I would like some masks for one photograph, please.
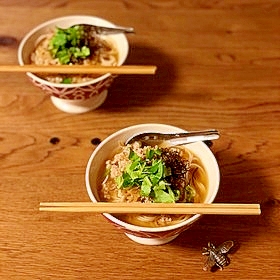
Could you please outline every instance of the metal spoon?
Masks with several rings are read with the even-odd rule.
[[[71,26],[72,27],[77,26],[81,26],[85,29],[88,29],[88,31],[94,33],[94,34],[105,35],[123,33],[134,33],[134,28],[130,27],[124,27],[120,26],[110,27],[99,26],[88,24],[76,24]],[[59,28],[65,30],[69,28]]]
[[[126,140],[125,144],[130,144],[136,141],[141,141],[142,145],[149,146],[158,145],[163,142],[166,142],[166,144],[171,145],[180,145],[201,141],[214,140],[219,138],[219,133],[216,129],[211,129],[209,130],[196,131],[192,131],[181,133],[171,133],[167,134],[159,133],[143,133],[135,135]]]

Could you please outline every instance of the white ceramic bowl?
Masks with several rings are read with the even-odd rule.
[[[93,110],[100,106],[105,100],[107,96],[107,91],[116,76],[114,76],[109,73],[102,75],[95,79],[83,83],[71,84],[61,84],[53,83],[43,79],[32,73],[28,72],[27,74],[34,85],[40,88],[50,96],[53,103],[58,109],[68,113],[82,113]],[[47,33],[51,29],[57,27],[66,28],[76,24],[90,24],[111,27],[116,25],[102,18],[91,16],[76,15],[74,16],[67,16],[53,19],[39,25],[26,34],[19,45],[18,54],[19,65],[30,64],[30,56],[34,49],[37,40],[41,36]],[[112,35],[105,35],[114,42],[119,53],[119,58],[118,65],[122,65],[125,61],[127,57],[129,49],[129,45],[126,36],[123,34],[116,34]]]
[[[133,135],[143,132],[160,132],[164,133],[181,132],[185,130],[173,126],[162,124],[141,124],[125,128],[114,133],[105,139],[94,151],[90,157],[87,165],[85,177],[87,191],[91,201],[95,202],[99,201],[97,190],[96,188],[100,183],[104,170],[105,161],[111,158],[113,153],[120,142],[124,142]],[[110,214],[104,213],[103,215],[112,223],[125,233],[132,240],[141,244],[152,245],[159,245],[167,243],[173,240],[181,233],[190,227],[194,222],[198,220],[201,215],[197,214],[182,222],[174,225],[162,227],[152,228],[136,226],[122,221]],[[209,183],[208,190],[205,200],[206,203],[213,203],[219,188],[220,176],[219,168],[215,157],[207,145],[202,142],[195,142],[197,143],[188,144],[188,148],[196,154],[202,161],[208,175],[208,179]]]

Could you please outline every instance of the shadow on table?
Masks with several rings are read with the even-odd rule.
[[[239,162],[231,163],[236,161],[236,156],[228,152],[223,152],[223,157],[233,160],[226,160],[232,164],[223,164],[220,160],[221,181],[220,188],[217,196],[214,202],[223,203],[259,203],[261,206],[261,215],[232,215],[204,215],[189,229],[182,233],[178,238],[173,241],[173,246],[182,246],[199,250],[206,246],[209,241],[213,242],[217,246],[227,240],[233,240],[239,246],[244,242],[250,241],[250,239],[255,239],[256,235],[261,234],[265,231],[268,231],[270,227],[275,225],[280,202],[272,196],[268,187],[269,185],[267,178],[260,167],[255,165],[253,161],[240,160]]]
[[[102,106],[102,109],[108,109],[116,111],[122,111],[126,108],[138,106],[148,106],[157,101],[163,96],[170,92],[176,78],[176,73],[174,65],[172,63],[172,59],[158,49],[148,46],[138,44],[131,46],[131,50],[125,64],[130,65],[157,65],[157,70],[155,75],[121,75],[116,78],[112,86],[110,87],[107,99]]]

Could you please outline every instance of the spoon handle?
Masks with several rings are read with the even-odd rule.
[[[125,27],[117,26],[112,28],[106,27],[97,27],[96,29],[98,30],[98,34],[108,35],[109,34],[126,33],[134,33],[134,28],[130,27]]]
[[[126,141],[126,145],[127,144],[137,141],[141,141],[142,143],[143,144],[148,145],[157,144],[161,142],[165,141],[172,145],[181,145],[195,142],[199,141],[214,140],[219,138],[219,133],[218,131],[214,129],[209,129],[211,130],[193,131],[186,132],[180,133],[172,133],[168,134],[158,133],[144,133],[134,136]]]
[[[168,140],[167,141],[172,145],[181,145],[196,142],[200,141],[204,141],[215,140],[219,138],[219,132],[216,130],[208,130],[204,131],[195,131],[187,133],[180,133],[176,134],[176,136],[171,138]]]
[[[90,29],[93,33],[102,35],[106,35],[122,33],[134,33],[134,28],[132,27],[127,27],[119,26],[111,27],[101,26],[86,24],[82,24],[79,26],[83,26]]]

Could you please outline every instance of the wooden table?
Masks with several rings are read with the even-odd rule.
[[[280,172],[279,168],[280,150],[279,146],[280,100],[280,30],[280,1],[176,1],[172,0],[102,1],[69,1],[65,0],[49,1],[0,1],[0,64],[17,64],[17,46],[25,33],[38,24],[55,17],[77,14],[93,15],[103,17],[120,25],[134,26],[136,35],[129,35],[130,51],[127,64],[154,64],[159,67],[156,76],[121,76],[116,79],[104,104],[96,110],[86,114],[74,115],[63,113],[55,108],[48,97],[30,83],[25,74],[1,73],[0,104],[1,131],[0,136],[0,160],[1,172],[0,195],[0,279],[111,279],[276,279],[280,277]],[[204,216],[195,225],[172,242],[162,246],[145,246],[133,242],[99,215],[84,213],[43,213],[38,211],[39,201],[89,201],[85,187],[84,174],[88,158],[97,145],[92,144],[94,138],[103,139],[119,129],[136,124],[149,122],[166,123],[190,130],[213,128],[220,130],[222,136],[212,147],[221,168],[221,183],[216,202],[261,203],[262,212],[261,216]],[[234,240],[239,248],[229,256],[232,262],[223,271],[205,272],[201,269],[205,260],[200,253],[209,240],[217,245],[226,240]]]

